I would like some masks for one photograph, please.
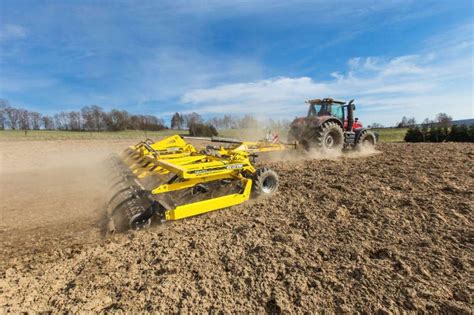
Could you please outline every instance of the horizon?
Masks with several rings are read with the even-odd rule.
[[[196,2],[162,1],[158,3],[77,1],[68,3],[24,1],[1,1],[0,13],[0,97],[9,101],[12,106],[48,114],[79,109],[92,104],[100,105],[106,111],[116,107],[134,114],[151,114],[168,121],[175,112],[187,113],[196,112],[206,118],[228,114],[240,115],[251,114],[258,118],[289,119],[306,114],[307,107],[304,101],[311,98],[331,97],[345,100],[356,99],[358,117],[367,125],[378,123],[388,126],[395,125],[403,116],[415,117],[418,123],[443,111],[457,120],[473,118],[473,10],[471,1],[442,2],[436,1],[342,1],[335,4],[320,1],[270,2],[235,1],[231,4],[217,1]]]

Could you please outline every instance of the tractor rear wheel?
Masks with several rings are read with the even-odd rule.
[[[254,197],[265,196],[269,196],[273,194],[273,193],[277,191],[279,185],[279,181],[278,176],[273,170],[264,167],[257,170],[253,178],[253,187],[252,192]]]
[[[333,150],[338,151],[342,150],[344,143],[344,134],[342,129],[337,123],[333,122],[325,122],[321,127],[314,131],[313,131],[311,135],[306,137],[302,142],[303,147],[307,150],[313,147],[319,150],[327,151],[328,150]]]
[[[374,133],[372,131],[368,130],[363,130],[359,136],[356,142],[356,149],[362,150],[360,149],[364,148],[374,148],[376,143],[376,137]]]

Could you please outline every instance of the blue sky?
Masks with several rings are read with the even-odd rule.
[[[419,121],[445,111],[456,119],[474,118],[473,91],[473,27],[474,23],[472,1],[396,1],[219,1],[43,1],[1,0],[0,5],[0,98],[8,99],[12,105],[46,113],[78,109],[86,105],[97,104],[106,109],[121,108],[134,113],[153,114],[167,118],[175,111],[187,112],[196,111],[206,116],[251,113],[262,118],[291,119],[306,112],[305,99],[330,96],[342,99],[356,99],[360,119],[368,124],[375,122],[392,125],[404,115],[416,117]]]

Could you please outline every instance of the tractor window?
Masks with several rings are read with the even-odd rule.
[[[334,105],[330,104],[323,104],[321,105],[316,105],[315,108],[317,116],[333,116],[341,120],[343,119],[343,111],[341,106]]]
[[[331,105],[325,104],[321,104],[323,105],[316,105],[316,110],[317,116],[326,116],[331,115]]]
[[[331,110],[332,115],[341,120],[343,119],[343,111],[341,106],[332,106],[332,112]]]

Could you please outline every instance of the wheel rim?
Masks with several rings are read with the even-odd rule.
[[[326,148],[332,148],[334,145],[334,141],[335,143],[333,136],[330,134],[328,134],[325,140],[325,144]]]
[[[141,214],[142,213],[137,213],[139,214],[135,214],[130,220],[130,224],[131,229],[138,230],[140,230],[149,227],[151,224],[151,218],[149,218],[146,220],[140,220],[138,219]]]
[[[267,176],[263,181],[262,186],[262,191],[267,194],[269,194],[273,192],[276,188],[277,184],[277,181],[275,177],[271,176]]]

